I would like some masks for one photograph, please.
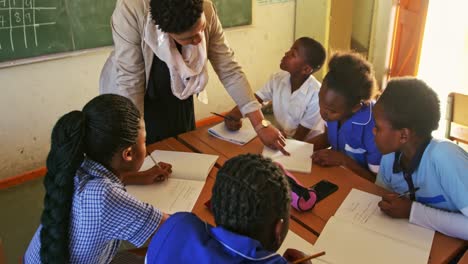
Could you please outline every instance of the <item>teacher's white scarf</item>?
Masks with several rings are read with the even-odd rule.
[[[209,103],[205,89],[208,80],[206,43],[205,34],[201,33],[202,41],[197,45],[190,45],[182,46],[181,52],[179,52],[173,39],[166,33],[162,31],[154,23],[149,13],[146,26],[144,39],[159,59],[165,62],[169,70],[170,74],[171,85],[172,93],[181,100],[185,99],[194,94],[198,94],[198,100],[206,104]]]

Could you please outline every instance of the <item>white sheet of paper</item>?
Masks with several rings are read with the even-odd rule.
[[[150,204],[164,212],[171,214],[180,211],[185,211],[190,212],[195,204],[202,190],[208,175],[219,156],[187,152],[167,151],[157,150],[150,154],[151,156],[146,157],[140,171],[146,170],[154,166],[155,164],[151,157],[157,162],[164,162],[172,164],[172,173],[166,181],[144,186],[132,185],[126,187],[127,191],[136,198]]]
[[[278,250],[277,252],[281,255],[283,255],[288,248],[292,248],[301,251],[306,255],[310,255],[318,253],[322,251],[322,250],[316,247],[302,238],[291,230],[290,229],[286,237],[281,246]],[[313,260],[313,263],[326,263],[321,261],[322,257],[318,257]]]
[[[196,181],[176,179],[169,178],[169,179],[163,182],[150,185],[132,185],[126,187],[128,193],[129,193],[141,201],[148,203],[166,213],[172,214],[181,211],[191,212],[202,190],[205,183],[204,181]]]
[[[208,129],[208,133],[217,138],[239,145],[244,145],[249,142],[257,136],[257,134],[252,126],[251,121],[245,118],[243,120],[241,129],[237,131],[232,131],[228,130],[223,122],[220,123]]]
[[[203,181],[203,183],[216,162],[218,156],[216,155],[203,154],[190,152],[184,152],[170,151],[156,150],[151,153],[151,155],[156,162],[164,162],[168,163],[172,165],[172,173],[169,178],[185,179]],[[144,162],[140,170],[145,170],[151,168],[154,164],[150,157],[146,157]]]
[[[286,237],[283,242],[281,246],[278,250],[277,252],[282,255],[283,255],[286,250],[286,249],[291,248],[301,251],[306,254],[313,254],[313,248],[314,246],[305,240],[295,233],[293,231],[289,230]]]
[[[290,139],[286,139],[286,145],[285,149],[290,153],[290,156],[286,156],[279,151],[271,149],[265,146],[264,147],[262,155],[270,158],[274,161],[280,163],[288,170],[307,173],[311,172],[312,165],[312,161],[311,157],[313,153],[313,144],[301,141]]]
[[[344,221],[335,217],[331,217],[328,221],[325,227],[315,245],[315,247],[325,249],[326,255],[322,256],[321,260],[327,263],[378,263],[382,264],[407,263],[416,263],[425,264],[428,262],[429,252],[418,248],[412,247],[407,244],[392,239],[347,221]]]
[[[347,221],[360,225],[363,227],[400,241],[429,252],[431,248],[433,239],[435,232],[431,230],[412,224],[406,219],[395,219],[383,214],[377,204],[381,201],[381,197],[376,195],[361,191],[362,190],[352,189],[335,214],[335,217]]]

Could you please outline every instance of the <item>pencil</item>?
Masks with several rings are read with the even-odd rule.
[[[411,190],[409,190],[399,195],[397,198],[401,198],[411,193]],[[414,189],[414,193],[420,189],[421,188],[417,187],[415,188]]]
[[[159,166],[158,162],[153,158],[149,152],[147,152],[147,154],[151,159],[154,163],[155,165]]]
[[[326,254],[326,252],[324,251],[317,253],[300,259],[293,261],[292,264],[298,264],[302,262],[306,261],[322,256]]]
[[[212,114],[223,118],[229,120],[234,121],[234,118],[233,118],[229,116],[222,115],[214,112],[209,112]]]

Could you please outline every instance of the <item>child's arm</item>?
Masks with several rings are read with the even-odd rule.
[[[307,136],[309,133],[311,129],[305,127],[301,125],[300,124],[296,130],[295,135],[294,134],[293,138],[300,141],[304,141]]]
[[[328,130],[326,126],[325,125],[325,129],[324,133],[320,134],[316,136],[307,142],[314,144],[314,151],[320,150],[323,149],[330,147],[330,145],[328,139]]]
[[[349,169],[360,176],[372,182],[374,182],[377,176],[372,172],[365,168],[364,168],[354,160],[345,154],[341,152],[335,150],[329,149],[323,149],[316,152],[312,155],[313,162],[319,165],[324,166],[343,166]]]
[[[462,209],[461,213],[445,211],[427,206],[417,202],[413,202],[407,198],[398,198],[398,194],[387,194],[382,197],[382,201],[379,202],[379,206],[383,212],[392,217],[409,219],[410,222],[417,225],[440,232],[449,236],[460,238],[464,240],[468,240],[468,207]]]
[[[158,164],[147,170],[138,172],[128,173],[122,174],[121,178],[124,185],[145,185],[152,184],[156,182],[160,182],[166,180],[172,172],[172,165],[164,162],[159,162]]]

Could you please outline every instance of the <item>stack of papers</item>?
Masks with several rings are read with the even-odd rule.
[[[337,211],[334,216],[330,218],[315,245],[316,247],[324,249],[327,254],[320,258],[330,263],[422,263],[426,264],[428,261],[434,235],[434,231],[409,223],[407,219],[395,219],[388,216],[381,212],[378,206],[378,202],[381,201],[381,197],[355,189],[352,190]]]
[[[250,120],[244,118],[241,129],[237,131],[232,131],[228,130],[223,122],[220,123],[208,129],[208,133],[213,136],[220,139],[239,145],[244,145],[249,142],[257,136],[257,134],[252,126]]]
[[[156,162],[165,162],[172,165],[172,173],[166,181],[157,183],[150,185],[136,185],[126,186],[127,192],[142,201],[150,204],[164,212],[172,214],[176,212],[183,211],[191,212],[203,188],[206,179],[219,156],[186,152],[165,151],[157,150],[150,154]],[[148,156],[145,160],[142,166],[141,171],[149,169],[155,165],[152,159]]]
[[[308,143],[291,139],[286,139],[286,145],[285,149],[290,153],[290,156],[286,156],[280,151],[271,149],[266,146],[264,147],[262,155],[270,158],[274,161],[279,163],[283,165],[287,170],[306,173],[310,173],[312,166],[312,161],[311,157],[313,153],[313,144]]]

